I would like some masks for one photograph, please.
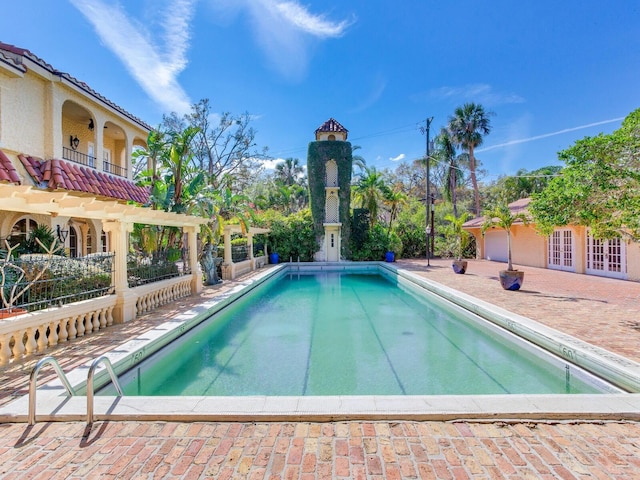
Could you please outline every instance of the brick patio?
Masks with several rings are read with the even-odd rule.
[[[4,479],[21,478],[292,478],[438,478],[449,479],[474,478],[640,478],[640,422],[579,422],[563,423],[541,422],[432,422],[222,423],[127,422],[98,422],[88,431],[83,423],[39,423],[32,427],[21,424],[0,424],[0,476]],[[640,361],[640,283],[629,282],[526,267],[524,287],[520,292],[504,292],[499,285],[496,274],[503,265],[484,261],[471,261],[466,275],[453,275],[448,261],[432,260],[430,268],[424,261],[401,261],[397,265],[456,289],[535,320],[636,361]],[[128,324],[119,325],[47,351],[68,371],[146,331],[193,304],[219,293],[230,285],[206,288],[203,294],[176,302]],[[0,368],[0,405],[26,393],[29,373],[41,354]],[[52,377],[47,368],[41,374],[43,384]]]

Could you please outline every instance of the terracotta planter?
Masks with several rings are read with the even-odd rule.
[[[466,272],[467,268],[468,262],[463,260],[453,260],[452,265],[453,271],[457,274],[463,274]]]
[[[28,312],[26,309],[14,307],[4,310],[0,310],[0,319],[4,319],[24,314]]]
[[[520,289],[523,283],[524,273],[523,271],[513,270],[504,270],[499,272],[500,281],[503,289],[515,291]]]

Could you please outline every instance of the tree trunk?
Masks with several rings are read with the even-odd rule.
[[[508,263],[507,270],[512,271],[513,269],[512,263],[511,242],[511,234],[510,229],[507,229],[507,233],[508,253]]]
[[[474,150],[473,146],[469,146],[469,160],[470,174],[473,188],[474,192],[475,204],[475,215],[477,218],[480,214],[480,201],[479,190],[476,175],[476,167],[474,154]]]

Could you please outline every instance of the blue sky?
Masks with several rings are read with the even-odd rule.
[[[432,136],[445,124],[455,107],[466,102],[479,102],[492,112],[493,130],[476,156],[488,172],[485,182],[515,171],[559,164],[556,153],[584,136],[614,131],[626,115],[640,106],[640,3],[636,0],[491,1],[465,0],[342,1],[250,0],[26,0],[4,4],[0,18],[0,41],[28,49],[60,70],[68,72],[151,125],[158,125],[164,112],[183,111],[202,98],[209,98],[215,111],[254,114],[258,145],[267,147],[274,158],[296,157],[305,163],[308,142],[313,141],[315,129],[332,116],[349,129],[349,138],[369,165],[394,169],[401,160],[410,161],[425,155],[425,137],[418,127],[433,115]]]

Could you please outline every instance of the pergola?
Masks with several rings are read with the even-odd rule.
[[[253,236],[256,234],[262,234],[269,233],[270,229],[255,227],[250,227],[246,233],[245,233],[240,225],[235,224],[224,226],[224,257],[222,267],[222,276],[223,280],[231,280],[244,273],[255,270],[267,263],[267,255],[266,244],[263,256],[255,258],[253,254]],[[231,235],[235,233],[245,234],[247,238],[249,256],[248,260],[236,263],[233,263],[231,245]]]
[[[60,190],[45,190],[30,186],[6,184],[0,184],[0,210],[8,212],[18,212],[28,214],[45,215],[51,218],[52,227],[73,217],[97,220],[101,221],[103,230],[110,234],[110,250],[114,252],[114,285],[117,302],[113,313],[117,323],[135,319],[135,298],[128,285],[127,270],[128,234],[133,231],[134,223],[153,225],[180,227],[187,234],[188,248],[191,253],[189,260],[191,275],[191,293],[202,291],[201,276],[195,273],[199,271],[197,253],[197,235],[200,225],[207,223],[207,219],[199,217],[162,211],[126,203],[120,201],[99,199],[95,196]]]

